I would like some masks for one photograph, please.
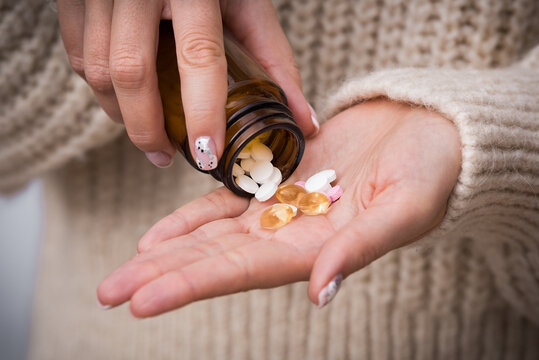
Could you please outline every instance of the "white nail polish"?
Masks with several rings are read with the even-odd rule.
[[[334,277],[319,293],[318,298],[318,308],[322,308],[326,305],[334,298],[338,291],[342,282],[343,277],[340,273]]]
[[[320,126],[317,115],[315,111],[311,105],[309,104],[308,104],[311,114],[311,120],[313,123],[316,129],[315,134],[319,132],[320,128]]]
[[[111,308],[113,307],[110,305],[105,305],[101,304],[99,300],[97,300],[98,307],[103,310],[107,310]]]

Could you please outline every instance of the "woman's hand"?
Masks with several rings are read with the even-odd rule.
[[[460,146],[458,132],[453,124],[436,113],[380,100],[358,105],[339,114],[325,124],[317,137],[309,141],[302,162],[288,183],[306,179],[320,170],[331,168],[337,171],[336,183],[345,189],[341,199],[332,204],[327,215],[310,216],[299,215],[287,225],[275,231],[262,229],[258,220],[262,211],[274,201],[264,203],[240,198],[222,188],[179,209],[156,224],[139,242],[139,255],[116,270],[99,285],[98,294],[100,303],[115,306],[131,299],[131,312],[138,317],[153,316],[185,305],[194,301],[256,288],[267,288],[310,279],[309,295],[314,304],[324,305],[332,293],[324,288],[339,274],[346,277],[388,252],[417,240],[439,224],[445,213],[447,201],[460,170]]]
[[[159,23],[161,19],[172,19],[176,41],[178,64],[181,80],[182,97],[193,158],[196,158],[194,142],[201,137],[209,137],[208,147],[220,158],[224,145],[225,121],[225,107],[227,92],[227,68],[223,46],[223,24],[228,27],[239,42],[256,58],[287,94],[291,109],[305,135],[310,135],[318,131],[301,89],[300,78],[288,43],[270,1],[229,0],[225,1],[213,0],[56,0],[62,37],[72,66],[91,86],[101,106],[113,120],[124,123],[128,134],[133,143],[144,152],[155,165],[163,167],[170,165],[176,151],[165,133],[163,111],[157,83],[156,62]]]

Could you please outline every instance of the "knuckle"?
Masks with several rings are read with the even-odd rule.
[[[180,60],[180,67],[185,68],[202,68],[214,66],[223,61],[224,57],[224,50],[222,45],[216,39],[211,39],[208,35],[199,33],[190,33],[179,40],[179,47],[178,51]]]
[[[83,57],[77,56],[69,53],[68,57],[69,63],[72,69],[80,76],[84,78],[84,61]]]
[[[150,131],[130,132],[128,131],[129,138],[137,147],[144,151],[156,151],[158,143],[158,135]]]
[[[148,76],[150,68],[150,62],[141,54],[140,50],[133,48],[122,48],[111,53],[110,64],[110,75],[113,82],[122,88],[129,89],[138,89],[144,84]]]
[[[109,67],[107,61],[97,59],[88,59],[85,63],[84,67],[86,80],[91,87],[95,90],[101,92],[105,92],[109,91],[113,89],[112,81],[110,75]]]

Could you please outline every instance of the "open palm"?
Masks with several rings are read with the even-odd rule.
[[[322,169],[336,169],[338,185],[345,189],[341,199],[332,204],[327,214],[316,216],[298,215],[287,225],[277,230],[267,230],[260,227],[259,216],[274,200],[262,203],[237,197],[223,187],[182,207],[156,224],[139,242],[139,255],[117,269],[99,285],[98,294],[100,303],[115,306],[131,299],[131,312],[138,317],[153,316],[185,305],[194,301],[256,288],[267,288],[310,279],[309,296],[317,304],[319,291],[338,273],[347,276],[388,252],[420,238],[440,223],[444,215],[448,197],[456,181],[460,166],[460,148],[457,130],[450,122],[437,114],[426,110],[379,100],[358,105],[339,114],[324,124],[318,136],[308,141],[303,161],[287,183],[303,180]]]

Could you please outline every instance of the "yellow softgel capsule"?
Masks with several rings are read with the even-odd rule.
[[[263,228],[270,229],[277,229],[289,223],[293,216],[293,209],[289,206],[285,204],[275,204],[265,209],[260,218],[260,223]]]
[[[302,187],[298,185],[293,184],[284,185],[279,187],[276,192],[275,195],[279,202],[294,205],[292,206],[298,207],[299,202],[303,196],[307,195],[307,191]]]
[[[330,200],[325,194],[318,192],[313,192],[305,195],[301,198],[297,207],[306,215],[314,215],[325,214],[328,210],[330,204]]]

